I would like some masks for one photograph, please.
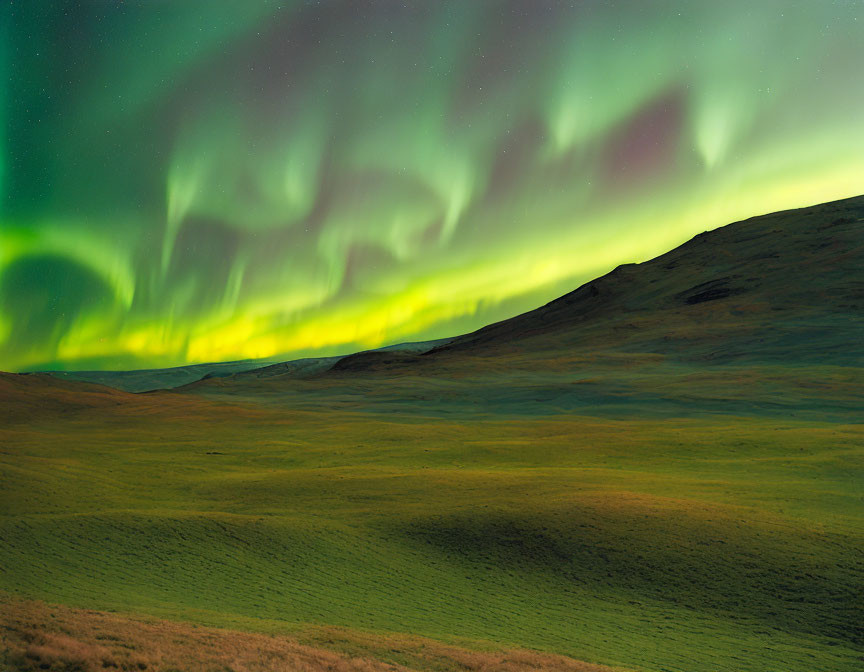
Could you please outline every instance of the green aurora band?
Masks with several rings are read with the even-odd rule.
[[[856,0],[607,1],[349,0],[274,2],[250,0],[66,1],[6,3],[0,14],[0,122],[0,370],[158,367],[205,361],[340,352],[461,333],[539,305],[620,264],[648,259],[700,232],[746,216],[864,193],[864,4]]]

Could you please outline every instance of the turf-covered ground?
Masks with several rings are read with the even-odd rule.
[[[54,410],[3,426],[0,466],[0,588],[18,595],[96,609],[115,609],[212,625],[270,632],[294,632],[311,624],[341,626],[372,633],[409,633],[447,642],[479,641],[532,648],[614,666],[657,671],[776,670],[858,671],[864,663],[862,640],[862,465],[864,428],[852,424],[751,417],[620,419],[561,414],[531,417],[430,417],[406,413],[298,411],[247,402],[230,405],[181,394],[129,395],[118,393],[68,414]]]
[[[517,649],[483,646],[473,641],[471,649],[413,636],[369,634],[330,626],[309,627],[302,631],[284,635],[202,627],[197,624],[81,609],[22,600],[0,595],[0,669],[21,672],[101,672],[107,668],[120,672],[440,672],[457,669],[469,672],[613,672],[612,668],[585,663],[565,657]]]

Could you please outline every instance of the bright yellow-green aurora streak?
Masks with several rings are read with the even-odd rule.
[[[21,3],[5,8],[0,33],[0,122],[0,370],[157,367],[204,361],[338,352],[461,333],[538,305],[621,263],[645,260],[706,229],[756,214],[864,193],[864,5],[860,2],[790,2],[783,0],[582,2],[448,0],[198,1],[78,3]]]

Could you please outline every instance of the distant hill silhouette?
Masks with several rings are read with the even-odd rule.
[[[123,371],[98,370],[84,371],[53,371],[45,372],[56,378],[96,383],[129,392],[145,392],[178,387],[197,381],[228,376],[236,373],[266,377],[286,374],[299,377],[326,370],[346,355],[328,356],[285,361],[277,357],[198,364],[158,369],[143,369]],[[441,339],[432,341],[403,343],[378,349],[386,351],[424,352],[447,342],[452,339]]]

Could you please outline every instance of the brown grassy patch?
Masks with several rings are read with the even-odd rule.
[[[0,663],[5,663],[4,669],[16,672],[280,672],[406,672],[412,670],[462,670],[472,672],[526,672],[533,670],[568,672],[608,672],[609,668],[588,664],[563,657],[522,650],[474,651],[421,638],[397,635],[373,635],[332,628],[320,628],[305,637],[317,645],[303,644],[289,637],[201,627],[192,624],[137,618],[109,613],[11,599],[0,602]],[[410,667],[381,659],[408,661]]]

